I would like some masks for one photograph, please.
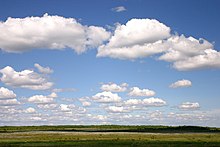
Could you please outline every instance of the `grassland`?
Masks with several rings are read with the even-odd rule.
[[[220,134],[218,128],[194,127],[186,127],[188,126],[180,127],[152,126],[32,126],[18,127],[12,126],[14,127],[0,127],[1,132],[0,135],[0,146],[103,146],[101,147],[108,146],[220,146]],[[182,132],[179,130],[183,130]]]

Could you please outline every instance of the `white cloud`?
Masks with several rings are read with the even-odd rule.
[[[85,101],[84,102],[83,100],[82,105],[86,107],[91,105],[91,102]]]
[[[28,108],[23,112],[28,113],[35,113],[36,111],[34,108],[30,107]]]
[[[198,102],[193,103],[189,102],[186,102],[182,103],[180,106],[179,104],[179,109],[186,110],[195,110],[200,108],[200,106]]]
[[[3,51],[10,52],[21,52],[33,49],[46,49],[59,50],[67,48],[71,48],[78,53],[84,53],[87,49],[97,47],[104,41],[110,37],[110,33],[105,30],[105,29],[101,27],[91,26],[84,26],[78,22],[73,18],[67,18],[60,16],[51,16],[45,13],[42,17],[38,17],[14,18],[9,18],[4,22],[0,22],[0,30],[1,34],[0,39],[0,47]]]
[[[51,110],[56,108],[57,106],[57,104],[38,104],[37,107],[41,109],[47,109]]]
[[[162,106],[166,105],[166,102],[163,100],[159,98],[145,98],[147,99],[143,99],[143,105],[148,106]]]
[[[110,39],[108,43],[99,47],[97,57],[106,57],[106,56],[114,58],[125,59],[130,59],[141,58],[149,56],[157,53],[161,53],[162,52],[164,47],[160,45],[163,44],[162,39],[166,39],[166,38],[170,37],[170,28],[165,25],[154,19],[131,19],[124,25],[117,25],[113,35]]]
[[[88,97],[81,97],[83,98],[79,98],[80,103],[81,102],[83,106],[88,107],[86,106],[91,106],[91,102],[89,102],[90,98]]]
[[[123,92],[127,90],[128,83],[127,85],[127,83],[123,83],[120,85],[118,85],[114,83],[110,83],[106,84],[103,84],[100,89],[103,91],[118,92]]]
[[[105,121],[107,118],[107,116],[101,115],[96,115],[92,117],[94,118],[92,119],[97,119],[101,121]]]
[[[44,74],[48,74],[53,73],[53,70],[48,67],[43,67],[40,65],[36,63],[34,65],[38,70],[40,72]]]
[[[97,102],[103,103],[107,103],[120,102],[121,101],[121,97],[116,94],[115,94],[111,92],[105,91],[103,92],[95,94],[97,95],[92,96],[92,99]]]
[[[196,56],[205,53],[203,52],[207,49],[213,48],[213,44],[204,39],[200,39],[198,40],[192,37],[191,36],[187,38],[183,35],[180,36],[174,35],[165,41],[164,42],[164,46],[168,47],[167,48],[162,56],[159,57],[160,60],[163,60],[169,62],[173,62],[187,59],[190,57]]]
[[[68,111],[71,111],[71,108],[70,110],[69,105],[64,104],[60,104],[60,110],[62,111],[66,111],[64,112]]]
[[[202,38],[197,39],[191,36],[186,38],[184,35],[172,35],[169,27],[158,21],[153,19],[131,19],[124,25],[118,24],[115,30],[108,43],[104,45],[99,46],[98,50],[97,57],[108,57],[120,59],[127,59],[132,60],[134,59],[147,57],[153,55],[159,55],[159,59],[164,61],[171,62],[172,67],[180,71],[185,71],[198,69],[209,68],[220,68],[220,52],[214,49],[214,45],[208,41]]]
[[[54,98],[58,97],[56,93],[54,92],[52,92],[48,97]]]
[[[177,82],[173,83],[168,87],[173,88],[177,88],[184,87],[188,87],[192,86],[192,82],[190,80],[186,80],[184,79],[182,80],[178,80]]]
[[[129,93],[127,94],[130,96],[154,96],[155,94],[156,93],[152,90],[146,89],[139,89],[138,87],[135,87],[131,88]]]
[[[199,55],[188,58],[187,59],[178,61],[174,63],[173,67],[178,70],[181,71],[186,71],[198,69],[211,68],[220,68],[220,52],[217,51],[212,49],[208,49],[204,51],[204,54]]]
[[[126,106],[127,105],[137,105],[142,104],[142,100],[140,99],[129,99],[124,102]]]
[[[118,113],[125,112],[124,108],[121,106],[110,106],[106,109],[109,111],[114,113]]]
[[[3,98],[3,99],[14,98],[16,97],[16,94],[12,91],[6,88],[2,87],[0,87],[0,99]]]
[[[151,97],[152,98],[138,99],[129,99],[125,101],[124,102],[125,105],[132,106],[138,105],[143,107],[144,106],[150,106],[155,107],[153,106],[157,107],[164,106],[166,105],[166,101],[163,100],[163,99]]]
[[[30,117],[30,120],[37,121],[43,120],[41,119],[43,118],[39,117],[35,116],[37,117]]]
[[[117,6],[119,7],[115,7],[111,9],[112,11],[119,12],[126,11],[126,8],[123,6]]]
[[[24,70],[19,72],[15,71],[12,67],[8,66],[6,66],[6,67],[0,70],[0,73],[2,73],[2,77],[0,79],[2,82],[9,86],[17,87],[26,88],[34,90],[43,90],[50,89],[53,85],[53,83],[48,81],[43,75],[37,73],[32,70]]]
[[[167,61],[169,62],[173,62],[173,67],[178,70],[181,71],[185,71],[198,69],[207,68],[220,68],[220,54],[218,51],[214,50],[214,48],[213,44],[204,39],[201,38],[198,40],[192,37],[191,36],[187,38],[183,35],[179,36],[174,36],[170,37],[167,41],[164,41],[164,46],[168,46],[164,54],[158,58],[161,60]]]
[[[77,90],[73,88],[56,88],[51,90],[53,91],[51,92],[57,92],[55,93],[64,92],[73,92]]]
[[[58,97],[54,94],[56,93],[53,93],[47,96],[41,95],[35,95],[28,98],[28,102],[30,102],[40,104],[45,104],[52,103],[53,102],[55,97]]]
[[[2,99],[4,100],[0,100],[0,105],[8,106],[13,105],[17,105],[21,103],[16,99]]]

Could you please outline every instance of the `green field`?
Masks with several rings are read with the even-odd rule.
[[[31,126],[25,127],[0,127],[1,132],[0,135],[0,146],[103,146],[101,147],[108,146],[220,146],[220,134],[218,128],[189,127],[186,126],[182,127],[151,126]],[[156,129],[156,133],[149,133],[149,131],[155,131]],[[163,133],[159,133],[159,129]],[[138,130],[142,130],[139,133]],[[180,132],[181,129],[184,132]],[[148,127],[148,132],[146,131]],[[170,132],[167,131],[170,130]]]

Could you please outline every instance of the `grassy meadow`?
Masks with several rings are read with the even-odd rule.
[[[40,126],[8,127],[0,127],[1,132],[0,135],[0,146],[99,146],[151,146],[220,146],[220,134],[218,128],[194,127],[186,127],[188,126],[180,127],[152,126],[110,126],[105,126]],[[183,129],[182,133],[180,130]]]

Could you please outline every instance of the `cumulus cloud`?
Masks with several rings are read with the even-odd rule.
[[[23,112],[28,113],[35,113],[36,111],[34,108],[30,107],[28,108]]]
[[[220,68],[220,52],[217,51],[212,49],[206,49],[203,54],[188,58],[188,59],[178,61],[174,63],[173,67],[180,71],[186,71],[198,69],[211,68]]]
[[[177,82],[173,83],[168,87],[173,88],[177,88],[184,87],[188,87],[192,86],[192,82],[190,80],[186,80],[184,79],[182,80],[178,80]]]
[[[37,107],[41,109],[47,109],[51,110],[57,108],[58,105],[56,104],[37,104]]]
[[[16,99],[2,99],[4,100],[0,100],[0,105],[6,106],[17,105],[21,103]]]
[[[163,60],[169,62],[173,62],[187,59],[190,57],[196,56],[204,53],[205,50],[213,48],[213,44],[212,44],[206,40],[201,38],[198,40],[191,36],[189,37],[188,38],[183,35],[180,36],[174,35],[165,41],[164,42],[164,46],[166,46],[166,49],[163,55],[158,58],[161,60]]]
[[[63,111],[68,112],[66,111],[71,111],[70,107],[69,106],[69,105],[64,104],[60,104],[60,110]]]
[[[126,11],[126,8],[123,6],[117,6],[119,7],[115,7],[111,9],[111,10],[115,12],[119,12]]]
[[[126,101],[124,101],[125,106],[126,105],[130,105],[130,106],[134,105],[145,106],[153,106],[157,107],[164,106],[166,105],[166,101],[163,100],[163,99],[151,97],[152,98],[138,99],[130,99]]]
[[[170,28],[165,25],[154,19],[131,19],[124,25],[117,25],[116,30],[115,28],[114,34],[110,39],[108,43],[99,47],[97,57],[109,57],[123,59],[132,59],[146,57],[157,53],[161,53],[164,49],[160,49],[162,42],[161,40],[170,37]]]
[[[89,102],[90,98],[88,97],[81,97],[83,98],[79,98],[79,100],[82,104],[82,106],[87,107],[91,105],[91,102]]]
[[[0,78],[0,80],[4,83],[9,86],[25,88],[35,90],[43,90],[50,89],[53,85],[53,83],[48,81],[47,78],[42,75],[37,73],[32,70],[24,70],[19,72],[15,71],[12,67],[8,66],[6,66],[6,67],[0,70],[0,72],[2,75]]]
[[[167,62],[171,62],[172,67],[180,71],[185,71],[198,69],[209,68],[220,68],[220,53],[214,49],[214,45],[208,41],[202,38],[197,39],[191,36],[187,37],[183,35],[175,35],[170,33],[171,29],[164,24],[156,20],[152,19],[131,19],[124,25],[118,24],[115,30],[108,43],[100,46],[99,45],[97,57],[108,57],[120,59],[127,59],[132,60],[134,59],[147,57],[153,55],[158,55],[159,59]]]
[[[73,18],[67,18],[60,16],[52,16],[45,14],[41,17],[37,17],[15,18],[9,18],[4,22],[0,22],[0,30],[1,34],[0,39],[0,47],[3,51],[10,52],[15,52],[13,53],[21,52],[33,49],[44,49],[59,50],[67,48],[71,48],[78,53],[84,53],[87,49],[97,47],[104,41],[110,37],[110,33],[105,30],[104,28],[95,26],[84,26],[78,22]]]
[[[118,92],[123,92],[127,90],[128,84],[127,83],[123,83],[120,85],[118,85],[114,83],[109,83],[107,84],[103,84],[100,89],[103,91]]]
[[[155,94],[156,93],[152,90],[146,89],[141,89],[137,87],[132,87],[134,88],[131,88],[129,93],[127,94],[130,96],[154,96]]]
[[[54,102],[54,98],[58,97],[57,96],[55,93],[51,93],[51,94],[47,96],[41,95],[35,95],[28,98],[28,102],[30,102],[38,104],[46,104]]]
[[[180,104],[178,108],[184,110],[195,110],[200,108],[200,106],[198,102],[193,103],[191,102],[185,102],[181,104],[181,106]]]
[[[118,113],[125,112],[124,107],[120,106],[109,106],[107,110],[110,112],[114,113]]]
[[[97,119],[101,121],[105,121],[107,118],[107,116],[101,115],[96,115],[91,118],[96,119]]]
[[[114,93],[107,91],[103,91],[105,92],[97,93],[96,95],[92,96],[92,99],[97,102],[104,103],[109,103],[120,102],[121,101],[121,97],[119,96],[117,95],[119,94],[114,94]]]
[[[34,65],[38,70],[40,72],[44,74],[48,74],[53,73],[53,70],[48,67],[43,67],[40,65],[36,63]]]
[[[0,87],[0,100],[1,98],[6,99],[15,98],[16,96],[16,94],[12,91],[6,88],[2,87]]]

